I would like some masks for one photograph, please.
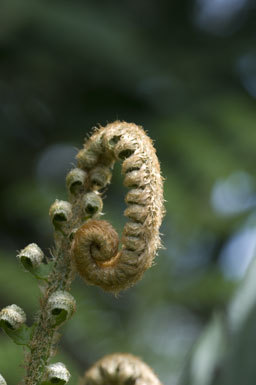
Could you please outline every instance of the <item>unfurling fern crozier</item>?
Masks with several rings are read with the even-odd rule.
[[[86,141],[84,147],[77,155],[78,167],[88,174],[88,189],[100,195],[100,190],[110,183],[111,177],[111,171],[116,161],[120,160],[122,164],[122,173],[124,177],[124,185],[130,189],[125,198],[127,206],[124,214],[129,220],[124,227],[122,235],[120,249],[118,236],[115,230],[107,221],[99,220],[91,220],[82,225],[75,234],[72,246],[72,255],[77,269],[80,274],[88,283],[97,285],[108,291],[116,292],[129,287],[139,280],[146,269],[151,266],[157,251],[161,244],[159,234],[159,228],[161,224],[164,211],[163,206],[163,186],[159,163],[152,142],[141,127],[134,124],[117,121],[99,129]]]

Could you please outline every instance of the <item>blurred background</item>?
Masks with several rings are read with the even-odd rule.
[[[64,361],[72,374],[72,385],[94,361],[111,352],[128,352],[139,356],[154,369],[165,385],[176,385],[194,342],[215,311],[224,308],[252,258],[256,242],[256,180],[255,175],[256,123],[256,3],[252,0],[139,0],[110,1],[88,0],[0,0],[0,99],[1,155],[0,308],[15,303],[24,308],[31,323],[38,308],[39,290],[33,277],[23,271],[16,258],[17,251],[34,241],[48,254],[53,244],[52,230],[48,216],[49,205],[57,198],[66,200],[65,175],[75,163],[75,155],[93,126],[120,119],[142,125],[154,141],[165,179],[166,216],[161,229],[165,249],[160,251],[155,265],[136,286],[116,298],[95,287],[86,286],[78,277],[73,286],[73,293],[79,306],[74,318],[63,327],[59,353],[54,361]],[[23,376],[23,350],[15,345],[0,330],[0,371],[10,385],[17,383]],[[117,166],[104,201],[105,217],[121,232],[125,219],[120,215],[125,207],[120,166]]]

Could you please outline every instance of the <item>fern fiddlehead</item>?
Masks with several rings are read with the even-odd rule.
[[[42,385],[58,381],[63,384],[69,381],[70,374],[62,363],[49,363],[55,352],[57,329],[72,316],[76,308],[76,302],[69,292],[76,271],[82,276],[87,283],[97,285],[108,291],[116,293],[133,285],[152,264],[155,254],[160,245],[159,229],[163,215],[163,189],[159,163],[152,142],[142,129],[134,124],[117,121],[95,130],[93,134],[85,143],[84,147],[77,155],[78,166],[68,173],[66,180],[69,197],[69,202],[56,200],[51,207],[49,213],[54,229],[54,237],[55,245],[51,259],[45,257],[41,249],[33,243],[22,249],[18,256],[23,266],[40,280],[43,293],[40,303],[40,309],[34,324],[30,328],[25,325],[26,318],[23,311],[14,304],[0,311],[0,324],[11,338],[17,343],[27,346],[29,350],[25,361],[26,371],[24,385]],[[129,219],[123,230],[120,249],[118,235],[109,222],[100,219],[103,206],[101,191],[111,181],[111,171],[117,159],[122,161],[122,172],[124,176],[124,185],[130,189],[125,198],[127,208],[123,214]],[[18,309],[17,316],[12,323],[6,319],[6,309],[12,313]],[[44,258],[49,261],[45,264]],[[129,363],[133,362],[130,356]]]
[[[76,232],[72,246],[72,254],[78,271],[83,278],[89,283],[98,285],[109,291],[117,292],[130,286],[140,279],[144,271],[151,266],[157,249],[160,245],[159,230],[163,214],[163,190],[159,164],[152,142],[142,129],[134,124],[129,124],[121,122],[115,122],[96,131],[78,154],[78,165],[89,174],[88,188],[93,191],[103,188],[109,183],[111,176],[111,169],[117,160],[122,160],[122,172],[124,176],[124,185],[130,189],[125,198],[127,206],[124,215],[129,219],[124,228],[122,236],[122,247],[118,250],[118,235],[108,222],[91,220],[86,223]]]

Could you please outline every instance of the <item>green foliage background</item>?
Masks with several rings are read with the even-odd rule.
[[[47,253],[53,244],[51,227],[48,217],[49,206],[56,198],[65,199],[65,174],[71,168],[77,150],[94,125],[107,123],[117,119],[131,121],[143,126],[154,140],[165,180],[166,217],[162,227],[164,249],[159,252],[155,265],[136,286],[116,298],[95,287],[87,287],[78,277],[73,286],[73,293],[79,306],[75,317],[62,328],[63,336],[56,361],[63,360],[72,373],[72,385],[93,362],[106,354],[118,351],[136,354],[151,365],[166,385],[176,385],[192,346],[214,311],[224,309],[238,281],[221,268],[223,251],[228,243],[242,228],[255,228],[256,71],[255,25],[256,7],[254,1],[242,1],[237,9],[233,0],[229,1],[226,18],[223,10],[203,21],[203,7],[201,1],[129,0],[121,1],[0,0],[0,72],[1,180],[0,307],[15,303],[24,308],[31,323],[38,308],[39,290],[33,278],[22,270],[15,257],[19,249],[34,241]],[[0,370],[9,384],[17,383],[22,377],[23,351],[0,332]],[[105,218],[110,220],[120,232],[125,221],[122,217],[125,189],[117,166],[110,188],[105,195],[104,206]],[[244,179],[236,179],[224,204],[228,207],[235,193],[233,211],[217,210],[213,203],[213,194],[218,183],[230,182],[232,175],[245,176],[250,182],[250,192],[243,190]]]

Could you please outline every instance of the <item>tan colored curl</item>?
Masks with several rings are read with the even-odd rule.
[[[104,357],[93,365],[86,373],[80,384],[81,385],[154,385],[162,385],[154,373],[151,368],[138,358],[129,354],[118,353],[110,355]]]
[[[90,221],[86,223],[76,232],[72,247],[72,253],[78,270],[82,277],[89,283],[98,285],[109,291],[117,292],[130,286],[140,279],[144,271],[151,266],[156,253],[161,244],[159,234],[159,228],[161,224],[164,211],[163,206],[163,186],[159,163],[152,142],[141,127],[134,124],[117,121],[95,131],[93,135],[86,142],[83,149],[77,154],[78,166],[89,173],[89,190],[95,190],[95,179],[99,180],[98,184],[102,189],[110,182],[111,174],[111,169],[115,161],[122,160],[122,173],[124,177],[124,185],[130,189],[125,198],[127,205],[124,215],[130,220],[125,226],[122,237],[122,246],[118,252],[118,237],[115,231],[107,221]]]
[[[147,262],[145,258],[139,256],[139,253],[145,249],[145,242],[137,237],[131,237],[127,236],[126,243],[130,246],[130,250],[124,249],[119,252],[118,249],[119,240],[118,235],[113,227],[107,221],[99,220],[90,220],[78,229],[75,235],[72,246],[72,254],[75,261],[78,272],[89,284],[94,284],[100,286],[107,291],[117,292],[130,286],[140,278],[144,271]]]

